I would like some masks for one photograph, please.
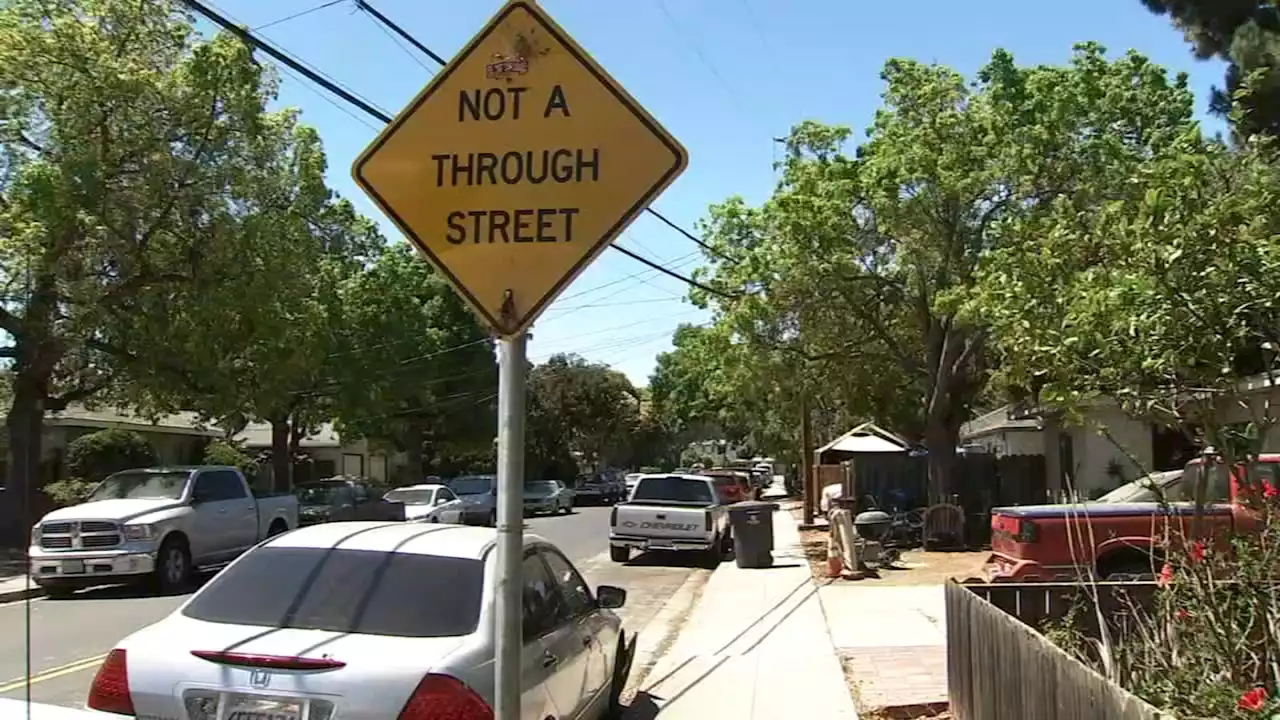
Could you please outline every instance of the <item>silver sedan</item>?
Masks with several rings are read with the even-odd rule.
[[[493,702],[495,539],[494,529],[448,525],[366,522],[341,522],[311,526],[269,539],[236,560],[168,617],[127,637],[109,654],[91,686],[88,707],[130,716],[198,720],[238,717],[280,720],[491,719]],[[524,625],[521,720],[595,720],[616,713],[634,653],[634,641],[612,609],[623,605],[627,594],[620,588],[600,586],[593,593],[567,558],[546,540],[526,534],[523,565]]]

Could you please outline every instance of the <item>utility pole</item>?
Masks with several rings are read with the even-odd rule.
[[[805,525],[812,525],[818,507],[818,503],[814,489],[813,469],[810,455],[812,446],[812,438],[811,415],[807,390],[801,389],[799,406],[801,410],[800,427],[800,445],[801,479],[803,491],[803,516]]]
[[[520,716],[522,628],[523,499],[527,376],[527,334],[521,333],[499,341],[497,524],[497,584],[495,600],[496,649],[495,656],[495,717],[515,719]]]

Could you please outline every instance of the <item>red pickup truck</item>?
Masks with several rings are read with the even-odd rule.
[[[1244,499],[1250,490],[1241,487],[1242,468],[1227,474],[1225,464],[1197,459],[1187,464],[1184,470],[1147,476],[1094,502],[997,508],[992,511],[992,551],[985,566],[992,581],[1070,581],[1090,572],[1094,577],[1118,579],[1149,575],[1159,570],[1167,530],[1172,530],[1171,537],[1187,537],[1191,534],[1196,484],[1203,473],[1208,473],[1204,513],[1199,531],[1201,538],[1216,538],[1215,545],[1231,535],[1255,532],[1260,528],[1261,517]],[[1272,496],[1280,486],[1280,454],[1262,454],[1257,460],[1254,482]]]

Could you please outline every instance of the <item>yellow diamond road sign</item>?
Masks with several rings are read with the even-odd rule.
[[[529,327],[543,309],[681,173],[687,165],[687,151],[534,2],[513,0],[449,63],[356,160],[352,173],[357,183],[446,276],[487,324],[502,336],[518,335]]]

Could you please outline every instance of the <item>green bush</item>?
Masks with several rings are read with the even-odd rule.
[[[92,491],[97,483],[73,477],[56,481],[45,485],[43,491],[60,506],[74,505],[84,501]]]
[[[83,482],[96,483],[112,473],[127,469],[154,466],[158,461],[155,450],[140,433],[118,429],[107,429],[78,437],[68,445],[66,457],[68,475]]]
[[[222,440],[215,440],[208,445],[205,451],[203,460],[206,465],[218,465],[237,467],[244,476],[252,481],[257,475],[259,471],[259,463],[235,443]]]

